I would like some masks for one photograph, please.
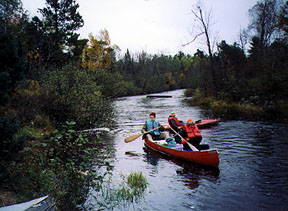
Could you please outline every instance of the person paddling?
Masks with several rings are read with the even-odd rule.
[[[165,129],[156,119],[156,114],[153,112],[149,114],[149,119],[145,121],[145,123],[142,128],[141,132],[143,133],[148,131],[152,131],[142,137],[144,138],[143,139],[146,137],[151,141],[156,140],[165,140],[170,137],[169,136],[168,134],[164,132],[160,132],[160,131],[164,131]],[[156,128],[158,129],[154,130],[152,130]],[[158,127],[160,128],[157,128]]]
[[[202,139],[202,136],[197,126],[193,120],[191,119],[189,119],[186,124],[184,124],[182,129],[181,129],[179,133],[185,140],[183,141],[177,134],[175,137],[176,142],[178,143],[182,143],[183,145],[184,150],[190,150],[190,148],[187,144],[187,141],[197,148],[197,149],[201,149],[199,145]]]
[[[168,118],[168,122],[171,128],[172,128],[177,132],[179,132],[180,128],[180,127],[184,125],[184,122],[179,120],[178,119],[176,116],[175,112],[171,112],[171,113]],[[174,133],[173,130],[172,132]]]

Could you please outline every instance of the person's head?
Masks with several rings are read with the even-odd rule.
[[[153,120],[156,118],[156,113],[155,112],[151,112],[149,115],[150,119]]]
[[[187,122],[187,124],[189,127],[193,127],[195,124],[193,120],[191,119],[190,118]]]
[[[170,116],[176,117],[174,116],[176,115],[175,112],[171,112]]]

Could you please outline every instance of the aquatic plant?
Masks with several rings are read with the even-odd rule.
[[[148,183],[146,177],[140,172],[131,172],[128,176],[120,175],[121,179],[119,186],[116,186],[112,181],[111,177],[103,184],[99,190],[94,192],[92,195],[93,200],[89,200],[90,204],[86,203],[85,209],[95,209],[95,208],[99,210],[104,209],[112,209],[116,207],[128,207],[128,206],[138,202],[142,199],[145,193],[146,187],[147,189]]]

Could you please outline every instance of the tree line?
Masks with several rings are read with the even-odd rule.
[[[95,170],[95,166],[111,168],[110,164],[106,159],[112,149],[107,149],[101,144],[103,140],[97,135],[80,132],[84,129],[106,126],[110,126],[113,122],[113,111],[112,100],[115,95],[109,84],[113,84],[113,88],[125,82],[113,68],[115,61],[115,52],[110,43],[107,31],[103,30],[97,39],[92,36],[88,39],[79,39],[79,34],[75,32],[84,25],[84,20],[78,11],[79,5],[75,0],[47,0],[44,8],[39,9],[41,16],[29,17],[28,12],[24,10],[21,0],[0,0],[0,113],[0,139],[0,206],[7,205],[39,197],[48,194],[55,200],[58,209],[69,210],[75,210],[80,204],[85,202],[90,186],[99,187],[103,178],[102,173]]]
[[[199,4],[194,8],[193,12],[200,26],[200,33],[206,34],[207,47],[209,55],[195,53],[194,57],[195,66],[193,66],[194,82],[190,88],[194,89],[198,88],[204,97],[209,96],[231,103],[236,102],[245,105],[251,105],[261,107],[266,114],[270,113],[269,117],[283,121],[288,119],[287,110],[287,100],[288,94],[287,90],[288,74],[288,65],[287,61],[288,49],[287,29],[288,19],[288,2],[273,0],[263,0],[257,2],[249,11],[250,23],[246,29],[241,29],[239,35],[239,41],[229,44],[224,40],[216,44],[217,51],[212,53],[210,44],[212,35],[207,29],[211,28],[209,20],[205,19],[204,13],[207,12]],[[195,63],[198,59],[199,64]]]
[[[92,147],[83,139],[71,132],[71,126],[78,130],[96,127],[109,126],[113,121],[113,99],[117,97],[159,92],[187,87],[191,90],[200,90],[206,96],[212,96],[231,102],[252,103],[259,106],[272,107],[272,112],[281,110],[284,114],[288,107],[287,95],[288,83],[288,42],[287,38],[288,28],[288,1],[285,3],[274,0],[260,0],[249,10],[250,18],[250,23],[247,29],[240,31],[238,43],[229,44],[224,40],[218,43],[216,52],[212,52],[209,32],[203,15],[205,11],[199,6],[193,9],[193,13],[200,23],[200,31],[193,40],[202,34],[206,35],[208,54],[201,50],[197,50],[193,55],[185,54],[181,51],[174,55],[151,55],[143,51],[132,56],[128,48],[122,57],[118,58],[117,54],[120,49],[117,45],[112,45],[108,31],[104,29],[97,35],[90,34],[87,39],[80,39],[77,32],[84,24],[84,20],[78,11],[79,5],[75,0],[47,0],[44,8],[39,9],[41,16],[29,17],[28,12],[23,7],[21,0],[0,0],[0,121],[1,141],[0,145],[1,157],[0,189],[23,193],[25,188],[18,190],[13,184],[16,177],[20,184],[28,179],[15,174],[21,170],[28,169],[36,175],[40,174],[42,178],[47,176],[39,166],[40,159],[42,168],[57,166],[64,163],[50,164],[49,159],[57,154],[51,142],[47,141],[60,134],[67,134],[72,139],[82,140],[79,146]],[[23,155],[23,148],[29,146],[36,140],[41,143],[41,147],[33,150]],[[23,159],[27,161],[28,168],[23,167]],[[70,132],[62,128],[68,124]],[[79,171],[74,164],[71,170]],[[27,170],[23,175],[28,175],[32,173]],[[63,200],[58,193],[53,194]],[[66,154],[62,151],[59,155]],[[61,166],[62,171],[66,169]],[[39,159],[35,161],[37,155]],[[66,144],[63,149],[67,148]]]

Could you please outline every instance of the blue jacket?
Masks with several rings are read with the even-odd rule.
[[[146,121],[147,131],[149,131],[157,127],[159,127],[159,122],[156,120],[153,121],[153,122],[149,119]],[[160,133],[159,129],[156,129],[156,130],[149,132],[149,134],[154,135],[160,135]]]

